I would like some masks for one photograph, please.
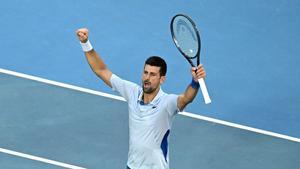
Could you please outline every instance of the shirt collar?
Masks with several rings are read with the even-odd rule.
[[[157,106],[161,99],[161,95],[162,96],[165,94],[163,90],[160,88],[159,91],[152,101],[148,104],[152,105]],[[143,103],[143,98],[142,100],[143,92],[142,90],[139,95],[138,100],[139,103]]]

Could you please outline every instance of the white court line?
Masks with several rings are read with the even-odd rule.
[[[71,169],[87,169],[85,168],[84,168],[68,164],[56,161],[43,158],[27,154],[14,151],[2,148],[0,148],[0,152],[16,156],[25,158],[33,160],[42,162],[58,166]]]
[[[92,94],[101,96],[118,100],[124,101],[126,100],[122,97],[97,91],[84,88],[67,84],[50,80],[25,74],[12,71],[3,69],[0,68],[0,72],[3,73],[19,77],[37,81],[62,87],[79,91]],[[246,130],[271,136],[297,142],[300,142],[300,138],[293,137],[281,134],[268,131],[250,127],[225,121],[217,119],[207,117],[187,112],[182,112],[179,114],[193,118],[207,121],[232,127]]]
[[[243,125],[233,123],[225,121],[212,118],[199,115],[187,112],[180,112],[179,114],[190,117],[206,121],[215,123],[220,124],[227,126],[228,126],[241,129],[250,131],[262,134],[267,135],[284,139],[297,142],[300,142],[300,138],[297,138],[281,134],[264,130],[259,129]]]
[[[46,79],[29,75],[12,71],[3,69],[0,68],[0,73],[2,73],[19,77],[36,81],[57,86],[62,87],[79,91],[92,94],[101,96],[118,100],[124,101],[126,100],[122,97],[110,94],[97,91],[89,89],[76,86],[59,82]]]

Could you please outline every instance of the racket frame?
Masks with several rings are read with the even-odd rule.
[[[188,16],[184,14],[177,14],[172,18],[170,26],[172,38],[175,45],[182,55],[185,57],[192,67],[195,67],[195,65],[192,61],[192,59],[197,59],[197,67],[200,63],[200,58],[201,42],[200,35],[196,25],[192,19]],[[198,45],[198,49],[196,54],[192,57],[188,56],[181,48],[175,36],[174,31],[173,24],[175,19],[180,16],[184,17],[189,20],[190,24],[191,23],[196,34]],[[203,78],[199,78],[201,79],[198,79],[204,100],[205,104],[210,104],[211,102],[211,100],[207,90],[205,82]]]
[[[170,26],[172,38],[175,45],[180,52],[188,61],[192,67],[195,67],[195,64],[191,60],[197,58],[197,65],[201,64],[200,63],[200,58],[201,42],[200,35],[196,25],[192,19],[188,16],[184,14],[177,14],[172,18]],[[193,57],[188,56],[181,48],[175,36],[174,31],[173,24],[175,19],[180,16],[184,17],[189,20],[192,25],[194,30],[196,34],[198,44],[199,44],[197,52]]]

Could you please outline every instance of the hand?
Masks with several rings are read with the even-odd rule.
[[[202,64],[201,64],[196,67],[192,67],[191,70],[192,76],[195,81],[198,81],[198,79],[203,78],[207,77],[206,76],[206,73],[204,68]]]
[[[77,30],[76,33],[78,38],[82,43],[86,43],[88,40],[88,29],[86,28],[81,28]]]

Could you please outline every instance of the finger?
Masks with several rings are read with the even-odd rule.
[[[205,78],[206,77],[206,73],[205,72],[203,73],[199,74],[196,76],[200,79],[201,78]]]
[[[80,37],[82,37],[84,34],[81,32],[77,32],[77,36]]]
[[[77,34],[78,38],[81,40],[85,38],[86,38],[86,34],[85,36],[84,33],[79,31]]]
[[[80,29],[79,29],[76,31],[79,36],[79,34],[88,35],[88,29],[86,28],[82,28]]]
[[[204,69],[203,65],[199,65],[198,64],[197,69]]]
[[[202,69],[197,69],[196,74],[202,74],[206,72],[204,68],[200,68]]]
[[[193,70],[191,70],[192,75],[193,77],[197,76],[196,72]]]
[[[202,72],[197,75],[203,76],[206,75],[206,72]]]
[[[199,74],[205,72],[205,70],[203,69],[198,69],[196,73]]]
[[[191,71],[195,71],[194,72],[198,69],[196,67],[192,67],[191,70]]]
[[[199,74],[207,72],[203,69],[198,69],[196,73]]]
[[[191,70],[191,72],[193,79],[197,79],[197,75],[195,71],[193,70]]]
[[[200,63],[197,67],[197,69],[199,69],[203,68],[203,65],[201,64]]]
[[[76,33],[77,33],[78,39],[83,43],[85,43],[87,41],[88,37],[88,32],[86,28],[82,28],[84,29],[78,29]]]
[[[207,72],[203,69],[198,69],[196,73],[199,74]]]
[[[196,73],[198,73],[204,72],[206,71],[202,68],[198,69],[197,68]]]

